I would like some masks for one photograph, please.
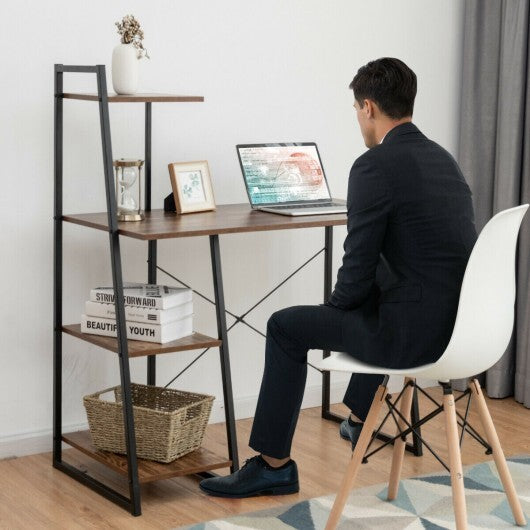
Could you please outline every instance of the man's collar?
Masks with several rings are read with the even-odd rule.
[[[411,122],[406,122],[396,126],[389,130],[383,138],[380,143],[385,143],[394,137],[402,134],[419,133],[419,129]]]

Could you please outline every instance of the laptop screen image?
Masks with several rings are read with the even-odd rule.
[[[290,203],[325,200],[330,201],[331,197],[316,144],[312,143],[282,143],[280,144],[264,144],[238,145],[237,150],[250,202],[252,206],[269,204]]]

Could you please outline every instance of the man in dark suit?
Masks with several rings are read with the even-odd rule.
[[[455,160],[447,151],[423,135],[411,121],[416,89],[416,75],[401,60],[383,57],[360,68],[350,85],[354,93],[354,107],[365,144],[370,149],[356,160],[350,171],[347,200],[348,218],[343,261],[332,296],[325,304],[313,306],[294,306],[275,312],[268,321],[264,373],[249,446],[261,453],[248,461],[241,470],[226,477],[207,479],[201,482],[201,489],[212,495],[231,497],[293,493],[299,490],[296,463],[290,459],[291,444],[304,392],[309,348],[346,352],[367,363],[393,368],[405,368],[434,362],[440,357],[449,341],[455,319],[463,274],[476,237],[470,191]],[[344,401],[352,411],[351,417],[341,425],[340,434],[355,444],[382,376],[353,374]]]

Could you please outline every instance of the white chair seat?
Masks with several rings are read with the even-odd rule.
[[[437,377],[430,374],[435,372],[436,363],[427,364],[418,367],[403,369],[395,369],[371,365],[358,360],[348,353],[342,352],[337,352],[322,360],[314,362],[315,366],[321,370],[330,371],[339,371],[353,373],[393,375],[397,375],[414,378],[426,371],[430,372],[429,377],[435,379]]]

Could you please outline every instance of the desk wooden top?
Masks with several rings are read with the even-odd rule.
[[[118,222],[119,234],[142,240],[153,240],[171,238],[233,233],[276,230],[343,225],[347,223],[347,214],[338,214],[303,216],[287,216],[253,210],[247,202],[243,204],[234,204],[218,205],[216,211],[183,214],[179,215],[161,210],[154,210],[147,212],[145,220],[137,222]],[[107,212],[99,213],[67,215],[63,216],[64,221],[102,230],[108,231]]]

